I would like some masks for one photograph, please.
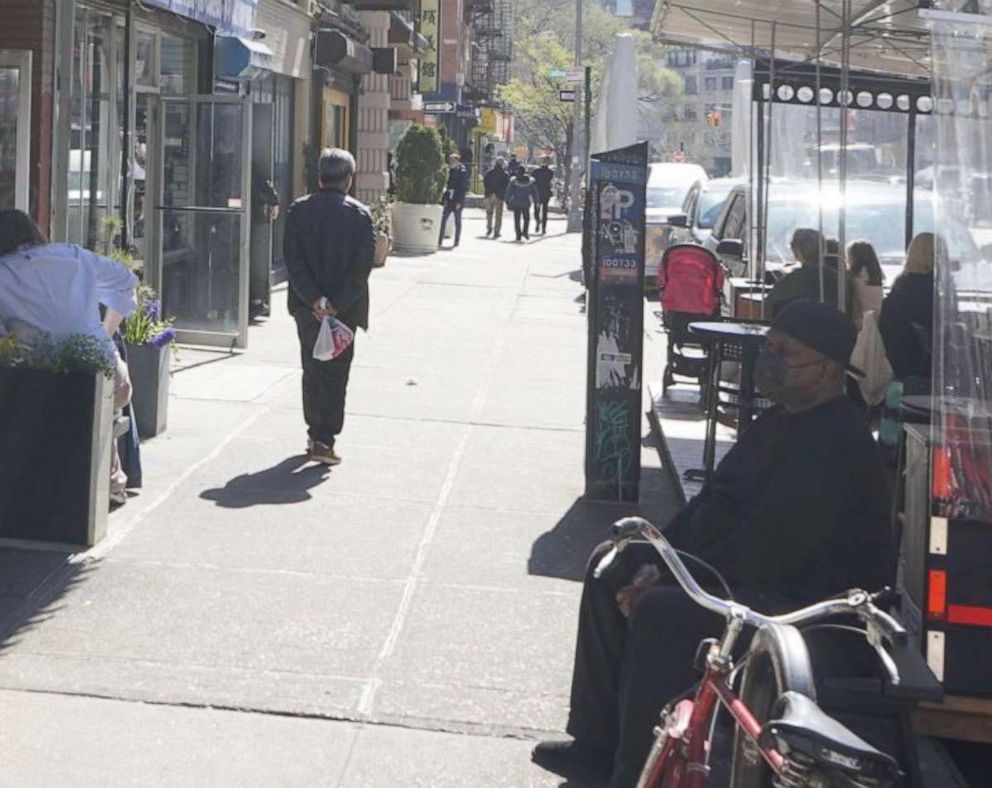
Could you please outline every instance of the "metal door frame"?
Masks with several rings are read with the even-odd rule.
[[[15,176],[14,207],[25,212],[30,211],[31,134],[31,106],[33,75],[32,70],[32,51],[28,50],[0,49],[0,67],[15,68],[20,71],[18,87],[19,89],[16,137],[16,156],[17,162]]]
[[[185,97],[162,97],[158,105],[160,122],[155,132],[158,158],[156,169],[164,169],[164,120],[168,104],[185,104],[189,107],[190,133],[193,134],[199,105],[240,105],[242,109],[242,191],[241,206],[224,208],[191,204],[184,206],[162,206],[164,190],[164,171],[156,174],[156,226],[161,224],[161,213],[166,210],[194,213],[240,214],[240,242],[238,274],[239,286],[237,332],[227,332],[177,328],[177,341],[184,344],[242,349],[247,348],[249,317],[250,233],[252,130],[252,102],[249,96],[207,94]],[[162,236],[156,238],[154,275],[160,290],[164,280],[164,258],[161,244]],[[195,145],[191,145],[191,182],[196,183],[197,155]]]

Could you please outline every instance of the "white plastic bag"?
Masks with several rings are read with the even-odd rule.
[[[333,317],[328,316],[323,318],[320,330],[312,352],[313,358],[320,361],[329,361],[341,355],[352,343],[354,339],[354,333],[349,327]]]
[[[865,373],[864,377],[856,377],[862,396],[867,404],[873,406],[879,404],[885,397],[886,388],[893,377],[893,371],[886,355],[883,341],[877,323],[877,316],[874,310],[868,310],[864,315],[861,329],[849,363]]]

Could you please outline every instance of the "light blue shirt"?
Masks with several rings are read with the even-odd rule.
[[[0,334],[8,332],[28,340],[39,332],[50,334],[55,340],[62,340],[73,334],[85,334],[99,339],[108,346],[108,353],[113,351],[113,344],[102,325],[99,308],[101,304],[128,317],[136,308],[137,277],[123,265],[75,245],[65,244],[43,244],[0,256]]]

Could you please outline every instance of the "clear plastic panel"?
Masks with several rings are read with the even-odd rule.
[[[988,24],[942,21],[933,23],[932,34],[936,142],[930,177],[934,185],[934,227],[947,243],[936,243],[933,354],[933,392],[937,404],[940,448],[934,458],[934,494],[946,515],[975,517],[992,523],[992,406],[992,186],[992,132],[988,105],[992,83],[992,27]]]

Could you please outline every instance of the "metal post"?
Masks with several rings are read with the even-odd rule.
[[[131,170],[130,163],[134,148],[132,138],[132,126],[131,119],[133,112],[131,73],[131,40],[133,33],[133,3],[129,0],[125,14],[124,51],[123,55],[124,59],[122,95],[124,100],[120,180],[120,211],[121,227],[119,244],[122,249],[127,249],[130,241],[128,224],[131,199],[129,184]]]
[[[591,146],[591,67],[586,65],[584,76],[584,94],[585,114],[584,125],[583,148],[584,154],[582,160],[584,173],[590,173]]]
[[[915,186],[916,132],[917,121],[916,104],[915,98],[911,105],[908,120],[907,151],[906,182],[906,211],[905,244],[907,249],[913,236],[915,217]]]
[[[582,107],[577,100],[573,103],[572,138],[572,146],[569,152],[572,159],[570,163],[572,179],[570,192],[568,223],[568,232],[578,232],[582,231],[580,188],[581,169],[580,164],[585,161],[580,156],[580,129],[582,122]],[[575,66],[579,68],[582,64],[583,0],[576,0],[575,23]]]
[[[849,96],[850,39],[851,5],[849,0],[844,0],[842,7],[842,48],[840,90],[839,101],[841,115],[839,161],[839,175],[840,179],[839,190],[840,196],[838,210],[838,245],[839,257],[837,275],[837,304],[841,311],[846,311],[846,267],[844,263],[844,251],[846,243],[846,196],[848,129]]]
[[[822,302],[825,297],[824,272],[822,264],[825,248],[823,228],[823,182],[822,159],[822,103],[820,99],[821,83],[821,59],[822,53],[821,30],[821,3],[817,0],[815,17],[816,23],[816,38],[817,44],[815,68],[815,79],[816,125],[817,129],[816,142],[817,168],[817,182],[818,196],[817,200],[818,222],[818,229],[820,236],[820,243],[819,258],[821,263],[818,267],[819,297]]]

